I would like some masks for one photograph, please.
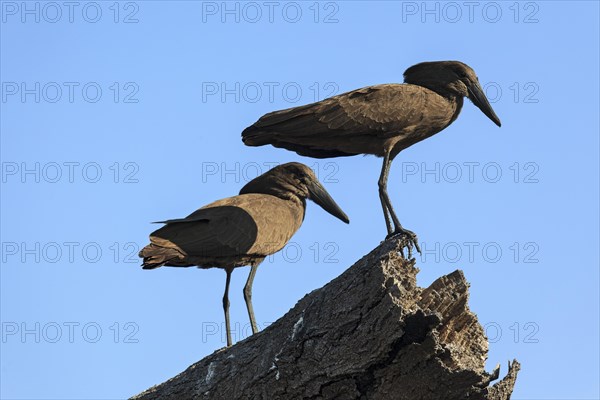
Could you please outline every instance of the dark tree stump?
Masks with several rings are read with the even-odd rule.
[[[435,281],[430,287],[423,289],[416,286],[417,268],[398,254],[400,240],[392,239],[384,242],[327,285],[306,295],[285,315],[263,331],[240,342],[228,349],[221,349],[194,364],[177,376],[138,395],[134,399],[358,399],[458,399],[478,399],[501,400],[510,398],[520,366],[516,360],[510,365],[504,379],[490,387],[490,382],[498,378],[499,366],[490,375],[484,369],[489,344],[477,317],[468,308],[468,285],[462,272],[458,270]]]

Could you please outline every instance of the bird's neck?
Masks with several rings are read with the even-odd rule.
[[[457,93],[451,87],[445,86],[441,86],[436,82],[429,82],[425,81],[423,82],[415,83],[418,85],[426,88],[436,93],[450,101],[455,102],[460,98],[462,101],[462,96]]]
[[[455,111],[451,118],[450,122],[448,123],[450,124],[455,121],[460,113],[461,110],[464,103],[464,98],[461,96],[456,96],[452,99],[448,99],[453,103],[454,108],[455,106]]]
[[[295,191],[296,188],[291,186],[278,186],[274,185],[272,186],[262,187],[259,189],[254,191],[255,193],[268,194],[297,205],[301,205],[304,210],[306,206],[306,202],[303,197],[298,195]]]
[[[273,189],[269,194],[276,197],[286,201],[287,206],[291,209],[294,214],[296,214],[301,223],[304,219],[306,208],[306,199],[302,196],[300,196],[293,192],[288,190],[277,190],[277,188],[273,188]]]
[[[455,91],[450,88],[446,86],[442,86],[433,84],[428,84],[427,82],[423,82],[418,84],[418,85],[430,90],[439,95],[449,103],[451,107],[455,110],[448,125],[454,121],[458,116],[462,108],[464,101],[464,97]]]
[[[453,90],[445,86],[434,85],[430,85],[431,87],[421,84],[421,86],[425,87],[439,95],[446,100],[455,111],[454,112],[448,125],[454,121],[458,116],[462,108],[464,101],[464,97]]]

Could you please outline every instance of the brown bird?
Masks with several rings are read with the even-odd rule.
[[[163,266],[213,268],[224,268],[227,274],[223,303],[227,334],[227,346],[231,346],[228,293],[231,275],[233,268],[250,265],[251,270],[243,291],[253,333],[258,332],[251,300],[253,280],[258,266],[266,257],[282,249],[300,227],[304,218],[307,198],[312,200],[332,215],[347,223],[349,219],[327,192],[310,168],[303,164],[294,162],[278,166],[252,180],[243,187],[238,195],[213,202],[197,210],[185,218],[162,221],[166,225],[150,234],[151,243],[142,249],[138,255],[143,258],[143,269],[153,269]]]
[[[319,158],[342,157],[368,153],[383,158],[383,164],[378,183],[380,199],[389,236],[402,233],[408,237],[409,258],[413,244],[420,253],[416,235],[402,226],[393,208],[387,192],[388,173],[392,161],[402,150],[443,130],[457,118],[463,105],[463,98],[467,97],[489,118],[497,125],[501,123],[488,101],[473,69],[461,62],[455,61],[422,62],[409,68],[404,72],[404,84],[385,84],[366,87],[342,94],[311,104],[269,113],[263,116],[254,124],[243,131],[242,139],[245,144],[251,146],[260,146],[268,144],[294,151],[300,155]]]

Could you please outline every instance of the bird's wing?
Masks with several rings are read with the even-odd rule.
[[[257,236],[257,227],[252,217],[241,208],[234,206],[224,206],[201,208],[185,218],[165,221],[166,225],[152,233],[150,237],[152,243],[162,247],[176,247],[189,256],[210,257],[225,257],[245,254],[253,245]]]
[[[256,123],[246,129],[242,135],[245,143],[252,145],[258,145],[270,143],[269,136],[309,136],[323,134],[331,135],[364,134],[375,134],[382,137],[397,134],[408,128],[417,124],[422,117],[421,110],[423,106],[424,98],[422,88],[414,85],[400,84],[386,84],[367,87],[349,92],[307,105],[269,113],[260,118]]]
[[[188,222],[192,222],[209,221],[204,217],[200,216],[194,217],[188,216],[188,217],[177,219],[172,219],[161,221],[157,221],[151,223],[159,224],[157,223],[166,224],[179,223]]]

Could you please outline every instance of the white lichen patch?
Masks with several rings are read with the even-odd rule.
[[[271,368],[268,370],[271,371],[276,370],[276,374],[275,376],[276,380],[279,380],[280,376],[280,373],[276,364],[275,365],[275,361],[278,361],[276,357],[275,360],[272,364]]]
[[[208,367],[207,375],[206,375],[205,379],[205,383],[208,385],[214,376],[215,371],[216,367],[216,363],[215,362],[211,362]]]
[[[293,341],[299,329],[302,327],[303,323],[303,316],[301,316],[298,321],[294,324],[292,333],[291,338]]]

